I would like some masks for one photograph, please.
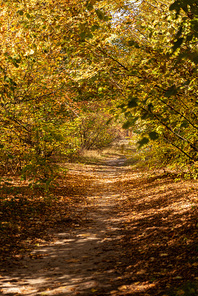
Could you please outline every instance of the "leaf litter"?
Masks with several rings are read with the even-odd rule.
[[[15,176],[12,186],[17,190],[10,190],[9,185],[1,185],[1,208],[0,212],[1,230],[0,261],[1,259],[0,287],[2,295],[94,295],[133,295],[137,296],[160,295],[197,295],[198,281],[197,267],[198,261],[198,249],[197,232],[198,228],[197,213],[197,182],[190,180],[182,180],[175,182],[175,175],[157,171],[152,175],[145,170],[135,169],[120,163],[120,159],[115,157],[105,162],[92,165],[71,164],[70,171],[65,178],[60,178],[54,188],[49,191],[50,198],[39,189],[33,190],[24,182],[20,183]]]

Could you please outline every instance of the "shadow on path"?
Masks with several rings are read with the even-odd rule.
[[[110,159],[106,164],[95,166],[90,173],[95,177],[88,191],[86,220],[83,225],[76,224],[72,229],[60,224],[60,230],[56,235],[55,241],[48,244],[39,246],[28,256],[14,264],[10,264],[9,268],[1,274],[1,283],[0,290],[3,295],[11,295],[42,296],[46,295],[67,296],[82,295],[87,296],[91,295],[100,296],[106,295],[119,296],[126,295],[139,296],[168,295],[164,293],[173,285],[177,286],[185,280],[196,280],[196,253],[198,249],[194,234],[196,229],[196,211],[190,211],[191,205],[188,201],[184,202],[188,191],[179,191],[177,184],[173,184],[171,179],[158,176],[152,179],[144,178],[137,172],[131,172],[130,178],[126,179],[128,168],[124,166],[125,158]],[[197,292],[197,286],[195,286],[189,295],[195,296]],[[79,214],[86,209],[79,207]]]
[[[119,194],[116,195],[109,192],[109,181],[117,177],[118,171],[121,173],[117,166],[124,165],[124,160],[122,159],[117,161],[113,160],[106,165],[98,166],[94,172],[97,176],[96,181],[93,185],[96,189],[91,188],[89,192],[94,194],[88,197],[91,208],[88,213],[85,228],[77,224],[73,229],[61,227],[61,232],[56,234],[56,240],[48,245],[38,247],[28,256],[16,264],[11,264],[1,277],[1,291],[2,295],[76,295],[105,295],[115,287],[117,287],[119,280],[119,274],[116,270],[115,261],[118,261],[120,255],[119,240],[121,236],[120,221],[117,211],[116,204]],[[99,187],[100,196],[95,195],[95,191]]]

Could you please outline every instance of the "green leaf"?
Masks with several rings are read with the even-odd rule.
[[[148,144],[149,140],[147,137],[142,138],[139,142],[138,140],[139,148],[140,148],[145,145]]]
[[[149,112],[151,112],[153,108],[153,104],[151,102],[150,104],[149,102],[148,107]]]
[[[91,2],[87,1],[86,6],[86,7],[89,11],[93,10],[93,6]]]
[[[10,83],[11,81],[12,80],[8,77],[6,75],[4,79],[6,83],[7,82]]]
[[[184,120],[181,125],[181,127],[184,127],[185,128],[189,126],[189,123],[185,120]]]
[[[180,27],[175,37],[178,39],[181,35],[182,33],[183,26],[180,26]]]
[[[96,9],[95,11],[97,15],[100,20],[104,20],[105,16],[103,12],[99,9]]]
[[[106,123],[107,125],[111,123],[113,119],[114,118],[109,118],[111,119],[108,119]]]
[[[93,25],[91,28],[92,33],[93,32],[99,29],[101,27],[98,25]]]
[[[179,38],[174,44],[174,46],[172,48],[172,53],[174,53],[182,44],[184,40],[184,38]]]
[[[19,64],[17,62],[13,61],[13,65],[17,68],[19,67]]]
[[[194,36],[193,34],[189,34],[186,39],[187,42],[193,41],[192,40]]]
[[[104,22],[105,20],[106,22],[110,20],[111,18],[107,16],[105,16],[104,18]]]
[[[177,93],[177,89],[175,85],[173,85],[168,89],[167,90],[164,95],[166,97],[171,97],[172,95],[176,95]]]
[[[198,31],[198,19],[196,18],[197,19],[193,19],[191,22],[191,26],[194,31]]]
[[[198,55],[195,51],[195,53],[191,53],[193,54],[189,55],[189,59],[192,61],[197,65],[198,63]]]
[[[122,128],[125,129],[129,129],[127,128],[131,127],[131,122],[130,121],[126,121],[123,125]]]
[[[149,133],[149,138],[152,140],[157,140],[159,136],[157,132],[154,131]]]
[[[143,112],[143,115],[142,113],[141,118],[143,120],[147,120],[145,119],[149,118],[149,112]]]
[[[138,104],[137,105],[138,98],[136,97],[132,97],[130,94],[128,98],[129,99],[128,106],[129,108],[133,108],[137,106]]]
[[[86,32],[82,32],[81,34],[80,32],[80,37],[81,41],[85,41],[86,37]]]
[[[128,129],[130,127],[134,126],[134,125],[139,118],[140,117],[135,117],[131,119],[124,123],[122,127],[125,129]]]
[[[20,15],[23,15],[24,14],[23,10],[19,10],[16,12]]]
[[[134,118],[133,118],[125,122],[122,127],[125,129],[128,129],[130,127],[134,126],[134,125],[139,118],[140,117],[136,117]]]
[[[129,40],[128,42],[128,46],[133,46],[137,48],[140,48],[139,44],[137,44],[139,43],[133,40]]]
[[[85,41],[85,39],[89,39],[93,38],[93,36],[89,31],[85,31],[80,33],[80,37],[81,41]]]
[[[126,106],[124,103],[120,105],[118,105],[118,108],[124,109]]]
[[[176,1],[170,5],[169,9],[170,11],[175,10],[178,12],[179,12],[180,8],[179,2],[177,1]]]

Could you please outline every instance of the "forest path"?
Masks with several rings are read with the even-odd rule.
[[[117,285],[115,281],[120,281],[115,262],[119,261],[120,256],[119,239],[123,235],[120,227],[121,221],[119,214],[119,209],[121,196],[121,192],[112,189],[112,185],[123,175],[126,170],[124,166],[125,159],[122,157],[109,159],[106,164],[89,168],[88,174],[94,176],[94,180],[91,184],[87,198],[87,209],[86,222],[84,227],[77,224],[71,229],[66,228],[65,231],[56,234],[56,240],[48,245],[42,246],[35,249],[32,253],[32,257],[23,259],[18,266],[11,266],[8,274],[2,279],[2,293],[6,295],[75,295],[107,295],[115,287],[115,294]],[[78,214],[80,217],[80,212],[86,209],[79,207]],[[74,169],[77,174],[82,173]]]
[[[71,175],[90,179],[86,194],[86,203],[78,205],[76,209],[79,219],[70,226],[63,224],[56,232],[54,241],[42,244],[32,251],[31,256],[25,256],[16,264],[11,264],[1,275],[0,280],[1,284],[0,289],[2,295],[48,296],[52,295],[61,296],[89,295],[100,296],[123,296],[128,295],[136,296],[167,295],[166,291],[189,280],[193,282],[190,295],[197,295],[197,287],[193,284],[198,278],[196,273],[197,267],[197,246],[196,242],[197,224],[197,218],[196,209],[191,211],[198,183],[186,182],[174,183],[172,178],[161,173],[149,178],[142,170],[134,170],[125,165],[126,159],[122,156],[108,158],[105,163],[97,165],[78,165],[71,164]]]

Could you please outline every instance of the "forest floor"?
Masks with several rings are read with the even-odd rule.
[[[157,296],[176,295],[174,296],[198,295],[198,235],[197,204],[198,184],[197,181],[178,179],[174,174],[156,170],[152,173],[144,169],[128,165],[128,160],[124,155],[114,154],[106,155],[104,160],[87,164],[77,163],[67,165],[69,171],[64,178],[57,180],[58,184],[47,197],[38,190],[31,191],[26,182],[19,182],[17,178],[10,179],[1,189],[2,202],[0,213],[1,228],[0,283],[0,295],[16,295],[39,296],[49,295],[70,296],[78,295],[111,296]]]

